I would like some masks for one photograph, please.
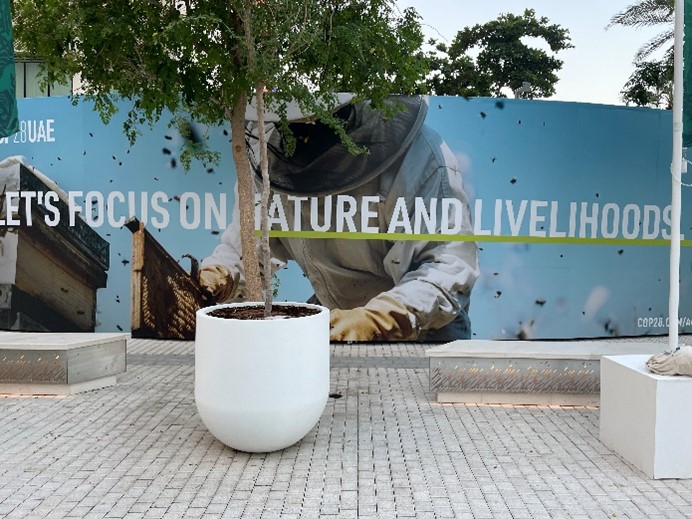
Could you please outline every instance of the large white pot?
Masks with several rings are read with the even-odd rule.
[[[296,305],[318,309],[319,313],[307,317],[261,320],[226,319],[208,315],[212,310],[226,306],[256,306],[257,302],[214,306],[198,310],[196,318],[195,360],[195,398],[197,409],[204,424],[217,439],[234,449],[250,452],[269,452],[287,447],[300,440],[315,426],[324,410],[329,393],[329,310],[321,306],[292,303],[276,303],[275,306]]]

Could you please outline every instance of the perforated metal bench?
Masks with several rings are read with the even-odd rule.
[[[0,332],[0,394],[43,394],[62,395],[97,389],[116,384],[117,375],[126,372],[126,354],[128,334],[118,333],[43,333],[21,332]]]
[[[437,402],[578,405],[599,405],[600,377],[600,358],[605,355],[638,354],[653,354],[665,349],[665,343],[657,342],[618,341],[518,341],[460,340],[426,350],[426,355],[429,359],[430,391],[437,393]]]

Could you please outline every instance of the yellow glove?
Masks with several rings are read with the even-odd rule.
[[[200,285],[210,299],[216,302],[223,302],[229,300],[233,295],[238,285],[239,273],[233,278],[226,267],[222,265],[208,265],[200,269],[198,279]]]
[[[330,340],[337,341],[363,341],[396,340],[411,338],[413,331],[408,309],[399,301],[390,295],[384,294],[370,300],[365,306],[347,310],[336,309],[330,311]]]

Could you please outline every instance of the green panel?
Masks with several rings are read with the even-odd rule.
[[[683,147],[692,147],[692,0],[685,0],[684,5],[684,20],[685,22],[683,55],[684,63],[683,72],[684,76],[683,83]]]
[[[0,137],[5,137],[16,133],[19,129],[15,87],[15,69],[11,19],[10,4],[10,0],[0,0]]]

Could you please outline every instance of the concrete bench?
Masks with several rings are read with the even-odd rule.
[[[126,372],[126,354],[128,334],[118,333],[52,333],[0,332],[0,394],[40,394],[63,395],[101,388],[115,384],[117,375]]]
[[[437,402],[575,405],[599,405],[600,377],[600,360],[603,355],[636,354],[652,354],[665,350],[666,344],[659,342],[617,341],[516,341],[460,340],[425,350],[429,361],[430,391],[437,393]]]

